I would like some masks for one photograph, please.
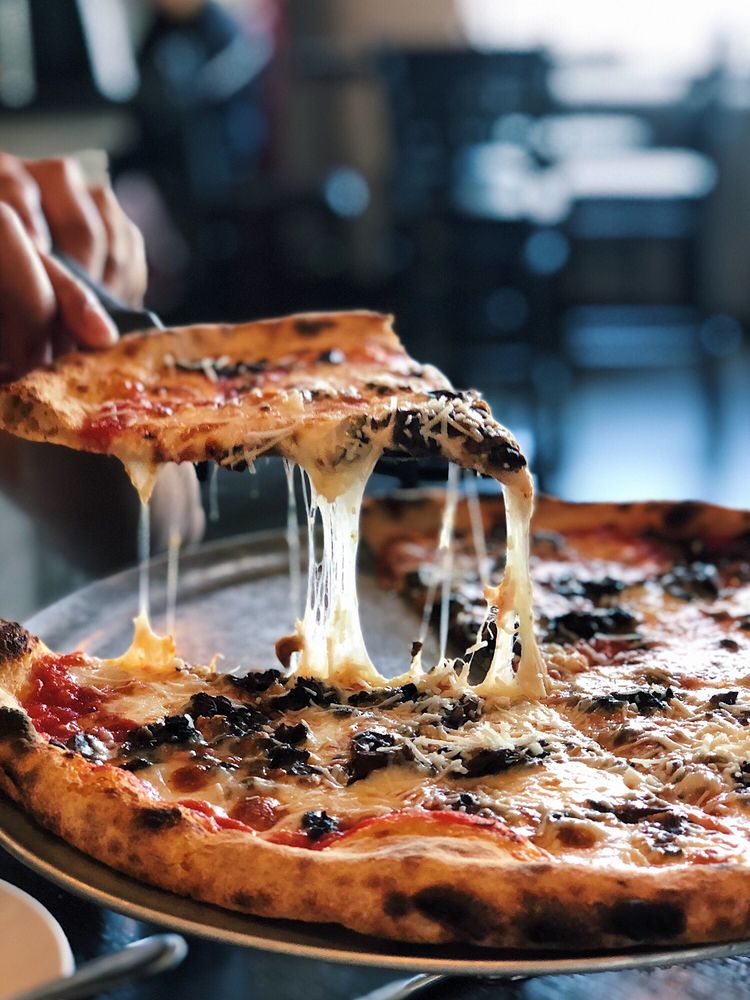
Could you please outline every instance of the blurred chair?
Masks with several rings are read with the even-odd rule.
[[[436,360],[458,384],[478,384],[496,404],[499,417],[523,432],[528,449],[533,443],[533,408],[529,406],[534,352],[540,329],[548,324],[557,267],[535,269],[536,231],[546,226],[526,197],[532,179],[545,165],[530,142],[534,123],[554,109],[547,87],[548,62],[544,52],[492,52],[446,50],[387,53],[379,60],[391,116],[394,152],[390,184],[395,305],[412,350]],[[489,176],[500,185],[486,182]]]

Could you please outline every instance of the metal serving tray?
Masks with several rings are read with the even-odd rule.
[[[32,821],[12,803],[0,797],[0,844],[19,860],[62,887],[100,905],[135,918],[217,941],[327,961],[411,970],[504,977],[531,977],[578,972],[598,972],[676,964],[750,954],[750,941],[680,949],[577,954],[508,951],[462,946],[419,946],[366,937],[336,926],[256,918],[187,899],[140,883],[84,855]],[[274,665],[273,641],[293,624],[289,606],[288,563],[284,536],[277,532],[227,540],[198,548],[182,558],[176,632],[179,652],[187,659],[206,662],[220,649],[224,656],[222,667]],[[67,652],[80,648],[95,654],[116,655],[128,645],[132,632],[128,621],[137,613],[137,570],[128,570],[78,591],[36,615],[26,624],[52,648]],[[382,592],[365,566],[361,577],[360,596],[365,634],[383,672],[401,672],[407,663],[409,646],[420,625],[415,615],[397,598]],[[164,616],[166,565],[162,558],[152,563],[151,592],[154,624],[158,628]]]

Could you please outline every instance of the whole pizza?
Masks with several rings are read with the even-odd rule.
[[[306,607],[293,635],[279,638],[278,661],[241,675],[183,661],[170,637],[158,637],[140,617],[132,647],[116,660],[51,650],[16,623],[0,622],[0,788],[38,822],[81,850],[138,879],[196,899],[259,915],[338,923],[365,933],[420,943],[463,942],[493,947],[587,949],[728,940],[746,935],[750,908],[750,514],[699,504],[567,504],[541,496],[531,519],[532,483],[518,444],[475,392],[456,392],[438,371],[409,359],[384,316],[359,313],[301,316],[236,327],[204,327],[129,337],[97,355],[73,354],[0,390],[1,426],[17,434],[119,456],[145,499],[160,462],[209,460],[240,469],[265,452],[299,463],[307,474],[308,524],[322,532],[322,557],[311,546]],[[356,594],[355,562],[363,489],[371,470],[382,455],[437,456],[502,482],[506,497],[451,490],[366,500],[361,525],[383,586],[400,592],[442,636],[439,662],[423,663],[422,634],[404,654],[403,675],[385,679],[362,638]]]

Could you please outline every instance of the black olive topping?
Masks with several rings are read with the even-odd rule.
[[[576,639],[590,639],[598,635],[614,635],[633,634],[637,625],[637,619],[631,612],[619,607],[590,610],[586,611],[570,611],[549,621],[547,641],[570,642]]]
[[[356,734],[351,740],[351,750],[352,756],[347,768],[349,775],[349,785],[367,777],[372,771],[386,767],[392,763],[400,763],[406,759],[405,750],[392,733],[375,730],[366,730]]]
[[[327,834],[339,830],[339,821],[337,817],[331,816],[324,810],[318,811],[309,811],[303,814],[301,821],[301,828],[307,832],[308,836],[311,841],[317,841]]]
[[[227,680],[233,685],[242,691],[249,694],[255,694],[264,692],[274,684],[282,680],[282,672],[273,668],[265,671],[251,671],[242,676],[227,675]]]
[[[740,764],[739,771],[735,772],[732,777],[741,790],[750,790],[750,761],[745,761]]]
[[[287,744],[279,743],[274,740],[268,740],[264,745],[270,768],[282,770],[289,774],[298,775],[304,775],[312,773],[315,769],[308,763],[310,756],[309,751],[297,748]]]
[[[108,752],[104,743],[92,734],[80,732],[72,735],[65,744],[66,748],[80,754],[86,759],[92,761],[99,761],[104,760],[108,757]]]
[[[709,706],[717,707],[723,704],[730,705],[734,705],[736,704],[739,692],[736,689],[724,692],[720,692],[711,696],[709,700]]]
[[[422,426],[418,414],[407,408],[399,408],[395,414],[392,436],[393,444],[396,449],[401,449],[414,458],[422,458],[440,455],[440,445],[437,439],[431,436],[425,437],[422,432]]]
[[[218,715],[228,716],[234,707],[229,698],[221,695],[212,695],[205,692],[201,692],[192,696],[186,710],[194,717],[202,716],[210,718]]]
[[[740,648],[739,643],[734,640],[730,638],[722,638],[719,642],[719,646],[731,652],[738,652]]]
[[[451,808],[455,811],[462,811],[471,814],[476,814],[483,808],[479,796],[471,792],[460,792],[451,803]]]
[[[280,711],[292,711],[299,710],[313,704],[327,706],[338,701],[337,692],[316,679],[299,677],[293,687],[284,694],[273,698],[271,703],[273,708]]]
[[[671,595],[679,599],[689,601],[696,598],[710,600],[718,598],[720,587],[719,575],[716,566],[709,563],[695,561],[682,565],[677,565],[661,576],[660,581],[665,590]]]
[[[348,697],[348,705],[359,706],[363,705],[370,706],[380,704],[386,701],[394,705],[409,702],[416,702],[420,696],[419,690],[415,684],[409,683],[402,686],[391,688],[379,688],[356,692]]]
[[[475,695],[465,694],[441,710],[441,724],[448,729],[458,729],[471,721],[476,721],[481,717],[483,710],[483,701]]]
[[[202,716],[208,718],[221,717],[225,719],[224,726],[226,730],[226,735],[243,736],[258,730],[269,721],[268,716],[254,708],[236,703],[221,695],[216,696],[201,692],[192,697],[186,709],[187,714],[195,718]]]
[[[674,827],[682,818],[667,805],[655,803],[651,804],[638,800],[615,803],[600,801],[589,801],[587,806],[597,812],[613,814],[623,824],[636,824],[645,820],[658,823],[666,827]]]
[[[621,580],[606,576],[600,579],[583,580],[567,576],[559,579],[553,584],[553,590],[562,596],[577,596],[586,598],[597,604],[606,597],[614,596],[620,593],[630,585]]]
[[[671,687],[660,689],[643,690],[631,692],[615,692],[590,699],[580,699],[579,706],[582,710],[588,713],[599,710],[604,712],[615,711],[627,704],[633,705],[640,714],[647,714],[655,710],[667,708],[669,703],[674,697],[674,693]]]
[[[240,375],[253,374],[259,374],[267,370],[270,366],[268,359],[259,359],[253,363],[243,362],[221,366],[216,366],[211,359],[202,359],[195,361],[176,361],[174,366],[177,371],[204,373],[209,366],[219,378],[233,378]]]
[[[122,769],[133,772],[147,768],[151,766],[153,762],[143,757],[134,757],[121,765]]]
[[[193,720],[190,715],[176,715],[136,728],[128,733],[122,749],[125,754],[132,750],[154,749],[158,746],[166,744],[188,744],[204,742],[201,734],[195,727]]]
[[[300,721],[297,725],[280,724],[273,733],[274,737],[278,742],[296,746],[306,742],[310,732],[309,728],[304,721]]]
[[[486,776],[500,773],[516,766],[533,764],[548,756],[548,752],[544,748],[540,754],[532,754],[526,749],[508,748],[500,749],[484,749],[462,758],[467,774],[455,777],[465,777],[469,778]]]

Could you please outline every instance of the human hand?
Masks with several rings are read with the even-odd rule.
[[[89,275],[128,305],[137,306],[142,302],[147,276],[143,239],[138,229],[125,214],[109,186],[88,186],[76,160],[66,158],[26,161],[0,151],[0,380],[18,377],[30,369],[75,346],[100,348],[114,343],[119,334],[93,294],[49,254],[53,247],[79,262]]]

